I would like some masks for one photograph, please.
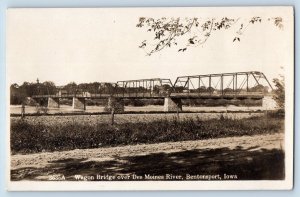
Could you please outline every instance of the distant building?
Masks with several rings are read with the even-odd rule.
[[[83,96],[86,97],[91,97],[91,93],[89,92],[83,92]]]

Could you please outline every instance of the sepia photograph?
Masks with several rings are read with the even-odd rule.
[[[70,190],[76,191],[97,190],[200,190],[291,189],[293,185],[294,87],[294,12],[291,6],[266,6],[262,7],[220,7],[92,8],[8,8],[6,15],[6,55],[8,146],[7,175],[8,189],[13,191]]]

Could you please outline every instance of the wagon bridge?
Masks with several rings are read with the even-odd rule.
[[[74,109],[86,110],[86,99],[108,99],[108,104],[111,98],[117,98],[118,100],[129,99],[164,99],[164,111],[182,111],[182,100],[186,99],[211,100],[213,102],[216,100],[258,100],[262,101],[265,94],[269,88],[273,89],[270,83],[263,72],[251,71],[249,72],[244,72],[226,73],[201,75],[183,76],[177,78],[174,84],[168,79],[159,78],[119,81],[116,83],[104,83],[111,85],[103,91],[100,87],[98,92],[94,93],[85,92],[84,90],[79,93],[65,94],[58,93],[54,95],[33,95],[32,98],[38,101],[44,99],[48,99],[48,107],[59,107],[60,99],[73,99],[73,104],[72,105]]]

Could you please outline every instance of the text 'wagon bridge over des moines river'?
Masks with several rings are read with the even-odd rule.
[[[76,91],[71,93],[61,90],[53,95],[33,95],[32,98],[38,102],[44,99],[47,99],[48,108],[59,108],[60,104],[60,99],[73,99],[72,108],[86,110],[86,100],[91,99],[107,99],[109,105],[113,99],[121,103],[125,99],[164,99],[164,111],[182,111],[182,100],[185,99],[212,100],[212,102],[219,100],[242,100],[246,103],[254,100],[259,101],[262,105],[262,101],[269,88],[273,89],[270,83],[263,72],[251,71],[249,72],[243,72],[227,73],[184,76],[178,77],[173,84],[170,79],[165,79],[159,78],[119,81],[116,83],[104,83],[107,87],[100,87],[92,93],[84,90]]]

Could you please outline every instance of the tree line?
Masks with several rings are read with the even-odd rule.
[[[12,84],[10,87],[10,102],[13,106],[14,105],[22,104],[26,98],[31,97],[34,95],[56,95],[60,89],[66,92],[66,94],[77,94],[83,92],[83,91],[91,93],[99,93],[99,91],[111,92],[113,88],[113,84],[107,83],[94,82],[92,83],[84,83],[76,84],[75,82],[71,82],[66,85],[62,86],[56,86],[54,82],[50,81],[46,81],[42,83],[34,82],[36,83],[28,82],[24,82],[24,83],[20,85],[16,83]]]

